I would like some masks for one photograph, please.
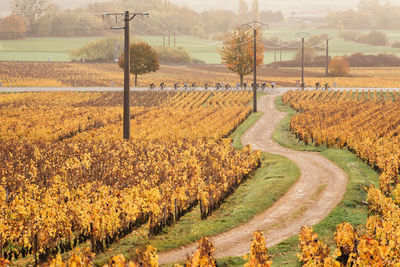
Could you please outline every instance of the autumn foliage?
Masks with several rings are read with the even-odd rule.
[[[43,261],[55,252],[68,251],[82,243],[91,240],[94,251],[103,251],[120,238],[130,233],[137,227],[147,225],[149,235],[156,235],[165,227],[177,221],[189,210],[201,202],[202,219],[208,217],[219,205],[259,164],[260,154],[247,146],[240,150],[235,150],[226,136],[242,122],[252,110],[247,105],[252,95],[247,92],[132,92],[132,138],[128,143],[122,139],[122,110],[123,94],[118,92],[98,93],[32,93],[0,95],[0,159],[0,224],[0,245],[7,260],[15,260],[36,252]]]
[[[258,266],[261,267],[270,267],[272,264],[272,260],[271,260],[267,250],[266,244],[266,240],[263,233],[261,231],[257,231],[253,233],[253,240],[251,244],[250,254],[249,255],[245,255],[244,259],[248,262],[243,266],[248,267]]]
[[[371,187],[362,189],[368,192],[366,202],[369,208],[369,215],[363,232],[359,233],[352,225],[345,223],[338,225],[335,237],[336,248],[334,257],[329,255],[329,249],[310,228],[303,228],[300,237],[300,250],[299,259],[305,266],[399,266],[400,260],[400,247],[397,242],[400,238],[400,191],[399,180],[400,152],[399,124],[400,96],[397,92],[379,91],[290,91],[283,96],[283,102],[288,104],[301,113],[291,118],[290,129],[295,135],[306,143],[313,143],[318,146],[323,145],[330,147],[346,148],[354,152],[364,161],[380,171],[380,188]]]
[[[345,57],[335,57],[330,61],[329,68],[329,74],[330,76],[339,77],[348,76],[350,73],[350,65],[348,61]]]
[[[1,20],[0,21],[0,39],[6,40],[23,39],[24,39],[27,30],[26,27],[25,21],[23,17],[16,15],[13,14]]]
[[[222,63],[226,65],[229,69],[238,74],[240,78],[240,84],[243,85],[243,77],[253,72],[254,70],[254,38],[253,31],[236,30],[232,34],[227,36],[222,49],[218,50],[220,54],[222,59]],[[260,66],[262,64],[264,57],[264,46],[262,40],[262,35],[260,31],[258,31],[257,44],[257,66]]]

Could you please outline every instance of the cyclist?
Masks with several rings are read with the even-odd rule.
[[[166,87],[164,82],[160,83],[160,90],[162,90]]]

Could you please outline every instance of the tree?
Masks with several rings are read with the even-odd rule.
[[[8,40],[15,39],[23,39],[25,36],[26,30],[25,19],[17,15],[11,15],[7,17],[0,21],[0,39],[10,39]]]
[[[223,48],[218,50],[219,54],[220,54],[222,59],[222,63],[226,65],[229,69],[237,73],[240,77],[240,85],[243,86],[243,77],[253,72],[254,70],[254,42],[253,31],[235,30],[231,35],[226,38]],[[257,38],[257,66],[260,66],[263,62],[265,49],[263,43],[262,38]],[[261,36],[260,31],[258,35]]]
[[[238,18],[239,25],[240,25],[244,24],[247,18],[248,12],[248,8],[246,3],[245,0],[239,0]]]
[[[49,1],[47,0],[13,0],[12,5],[12,13],[20,15],[26,18],[28,22],[28,27],[30,28],[38,18],[40,18],[43,13],[48,9],[48,5]]]
[[[329,75],[335,77],[339,77],[348,76],[350,72],[350,65],[348,60],[344,57],[336,56],[331,61],[329,65]]]
[[[144,42],[137,43],[131,44],[130,49],[130,73],[135,74],[135,86],[137,86],[137,76],[148,73],[157,71],[160,67],[159,63],[159,59],[157,54],[155,50],[148,44]],[[124,54],[123,52],[119,60],[119,66],[124,69]]]
[[[253,0],[252,7],[252,16],[254,21],[259,21],[260,19],[259,7],[259,3],[258,0]]]

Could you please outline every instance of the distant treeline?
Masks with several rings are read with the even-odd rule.
[[[351,29],[399,29],[400,25],[400,6],[388,2],[384,3],[378,0],[361,0],[358,5],[356,10],[350,10],[338,12],[332,12],[327,15],[327,26],[332,28]]]
[[[188,8],[176,6],[165,0],[135,0],[113,1],[89,4],[86,8],[81,8],[73,10],[62,10],[55,4],[46,4],[46,1],[41,1],[37,10],[24,10],[28,7],[20,4],[13,8],[14,13],[24,18],[24,30],[18,29],[18,39],[22,36],[37,37],[103,36],[110,32],[110,26],[122,26],[123,22],[121,17],[116,23],[115,18],[105,19],[100,15],[107,12],[131,10],[135,10],[135,12],[147,12],[151,15],[145,19],[137,18],[132,24],[132,30],[135,34],[140,35],[146,34],[153,35],[183,34],[209,38],[214,36],[216,38],[223,32],[233,29],[238,26],[243,18],[247,21],[252,19],[254,11],[246,11],[241,13],[240,16],[234,12],[225,10],[209,10],[201,12],[197,12]],[[279,22],[283,21],[284,17],[281,12],[266,11],[256,12],[259,19],[266,23]],[[10,33],[16,32],[15,27],[9,27],[9,24],[3,24],[0,31]],[[9,39],[14,37],[8,36],[0,35],[0,38]],[[16,3],[35,0],[26,0],[22,1],[12,0]]]

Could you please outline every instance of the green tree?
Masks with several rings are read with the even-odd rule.
[[[222,49],[219,49],[218,51],[222,59],[222,63],[226,65],[230,70],[237,73],[240,77],[240,85],[243,86],[243,80],[244,76],[249,74],[254,71],[254,48],[253,44],[254,42],[253,31],[235,30],[231,35],[227,36],[226,40]],[[263,43],[262,38],[257,38],[257,66],[260,66],[263,62],[265,49]],[[258,32],[258,36],[262,36],[260,32]]]
[[[135,74],[135,88],[137,85],[137,79],[138,75],[142,75],[148,73],[157,71],[160,67],[159,63],[159,59],[157,54],[155,50],[148,44],[144,42],[135,43],[130,45],[130,73]],[[118,63],[121,68],[124,68],[124,53],[122,53]]]

